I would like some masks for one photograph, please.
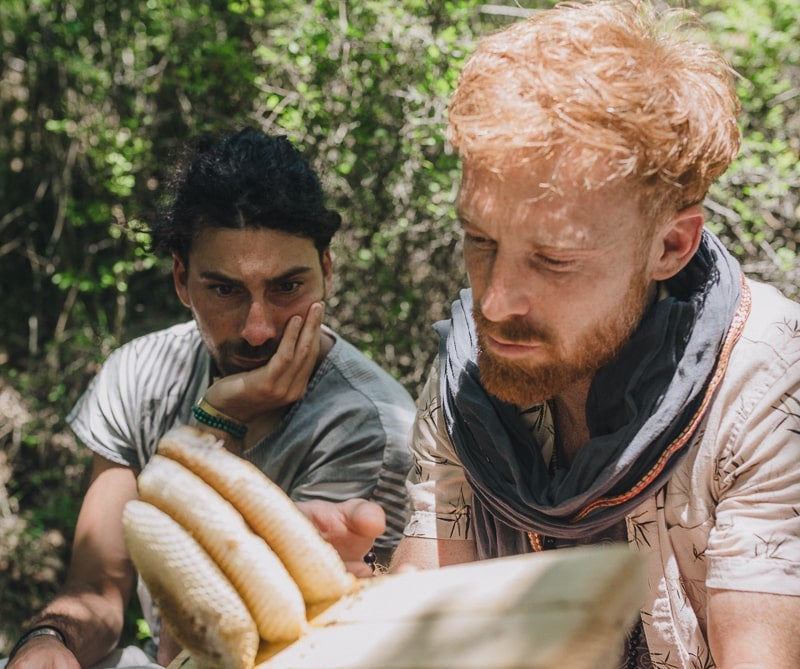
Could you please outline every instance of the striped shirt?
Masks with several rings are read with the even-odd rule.
[[[411,464],[407,441],[414,415],[414,401],[396,380],[339,336],[327,329],[336,341],[310,380],[305,396],[289,408],[276,428],[243,454],[296,501],[315,499],[342,501],[356,496],[377,501],[386,511],[387,531],[376,543],[376,549],[389,549],[399,541],[408,513],[405,479]],[[211,361],[193,320],[132,340],[112,353],[67,418],[77,436],[94,452],[115,463],[141,469],[152,456],[162,435],[174,426],[192,422],[191,408],[203,395],[210,382]]]

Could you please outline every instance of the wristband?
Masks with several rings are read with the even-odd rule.
[[[199,422],[208,426],[225,431],[236,439],[243,439],[247,431],[247,426],[237,421],[218,410],[211,405],[203,398],[192,410],[194,418]]]
[[[28,642],[34,638],[40,636],[51,636],[55,637],[69,650],[64,633],[56,627],[49,625],[42,625],[31,629],[21,636],[11,650],[8,656],[8,662],[10,662],[20,649]]]

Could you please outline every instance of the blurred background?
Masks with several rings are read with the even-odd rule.
[[[89,457],[66,428],[64,417],[110,350],[135,336],[189,318],[173,293],[168,263],[146,254],[136,224],[153,209],[176,149],[195,134],[251,125],[292,138],[320,173],[332,205],[342,213],[345,224],[333,248],[337,282],[326,313],[330,324],[393,374],[416,396],[438,346],[430,324],[446,316],[449,304],[465,281],[453,206],[458,180],[458,161],[444,140],[446,108],[461,65],[478,37],[553,2],[498,0],[492,5],[468,0],[210,0],[202,4],[173,0],[2,0],[0,7],[0,515],[0,655],[8,652],[23,621],[50,597],[63,577],[74,522],[87,479]],[[681,4],[696,11],[738,72],[744,142],[740,156],[706,200],[710,227],[724,239],[750,275],[778,286],[790,297],[799,298],[797,250],[800,234],[800,29],[798,0],[687,0]],[[127,641],[147,636],[133,604],[126,633]]]

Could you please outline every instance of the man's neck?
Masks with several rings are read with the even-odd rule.
[[[569,389],[555,397],[551,403],[554,416],[556,443],[565,465],[570,466],[581,447],[585,444],[589,437],[585,410],[591,378],[572,385]]]
[[[573,384],[563,392],[553,398],[550,402],[554,416],[556,443],[565,465],[570,467],[580,449],[589,440],[589,432],[586,419],[586,404],[592,376]],[[656,302],[669,294],[664,284],[657,282],[653,282],[648,289],[648,300],[645,312],[653,306]]]

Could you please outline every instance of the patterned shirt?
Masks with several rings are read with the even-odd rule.
[[[743,333],[731,354],[726,373],[688,453],[665,486],[647,499],[626,518],[627,542],[643,556],[650,588],[640,616],[652,667],[714,667],[706,639],[707,588],[760,592],[800,596],[800,306],[764,284],[750,282],[752,309]],[[437,364],[420,397],[411,443],[415,461],[408,483],[412,512],[405,535],[443,539],[472,539],[472,493],[445,429],[441,408]],[[545,404],[529,416],[547,460],[554,441],[551,417]]]

